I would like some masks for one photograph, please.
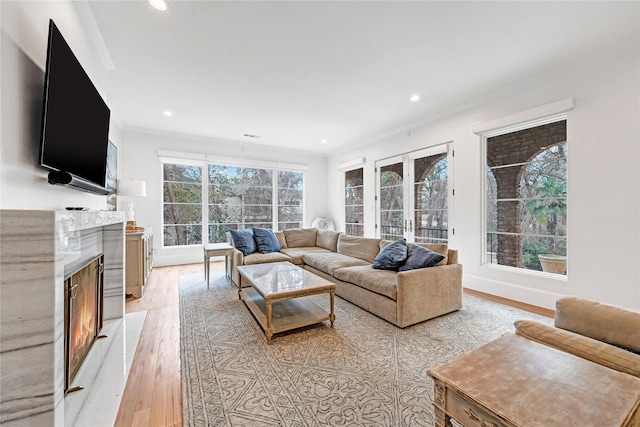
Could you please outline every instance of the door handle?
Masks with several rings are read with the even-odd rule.
[[[404,230],[406,233],[407,229],[407,221],[405,218],[404,223]]]
[[[413,232],[413,227],[412,220],[409,220],[409,231],[412,232]]]

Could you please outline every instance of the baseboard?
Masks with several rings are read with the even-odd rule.
[[[493,280],[478,276],[465,274],[463,277],[463,284],[464,288],[513,301],[531,306],[554,311],[556,300],[564,295],[563,294],[550,292],[514,284]]]

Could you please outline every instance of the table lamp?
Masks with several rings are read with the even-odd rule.
[[[134,206],[133,197],[146,197],[146,181],[127,179],[125,180],[118,180],[117,193],[120,196],[128,196],[129,200],[127,214],[127,223],[126,227],[128,231],[136,229],[136,223],[134,219],[135,214],[133,207]]]

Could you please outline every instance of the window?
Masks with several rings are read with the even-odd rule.
[[[364,209],[363,198],[364,194],[363,167],[345,172],[345,197],[344,201],[345,213],[345,230],[346,234],[354,236],[364,236]]]
[[[566,274],[567,241],[567,163],[566,122],[564,118],[506,133],[497,132],[485,138],[486,160],[486,210],[485,214],[486,234],[486,263],[532,270],[540,270],[562,275]]]
[[[287,171],[278,171],[278,224],[278,230],[301,228],[303,220],[303,175],[301,172]]]
[[[301,228],[303,223],[304,172],[276,169],[278,168],[234,166],[202,162],[204,166],[164,163],[163,168],[164,246],[192,245],[227,241],[227,232],[232,229],[240,229],[257,227],[278,230],[289,228]],[[207,207],[203,213],[203,206]]]
[[[193,245],[202,243],[202,167],[196,166],[173,164],[163,164],[163,241],[165,246]]]

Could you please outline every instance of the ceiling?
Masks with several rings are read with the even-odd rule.
[[[88,2],[116,68],[108,72],[107,101],[124,126],[327,154],[338,148],[366,143],[386,134],[404,129],[433,115],[554,68],[571,60],[639,38],[638,2],[566,2],[346,1],[171,1],[167,12],[156,11],[144,0],[127,1],[94,1]],[[408,101],[413,93],[422,96],[419,102]],[[166,108],[174,113],[170,118],[162,115]]]

